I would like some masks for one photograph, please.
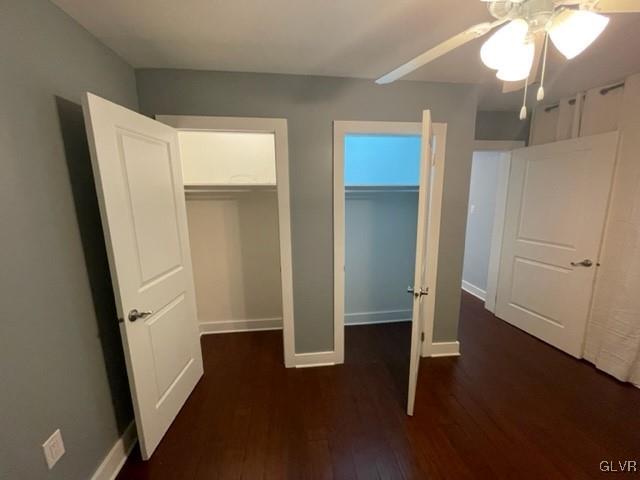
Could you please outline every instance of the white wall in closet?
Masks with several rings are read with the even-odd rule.
[[[345,324],[375,323],[410,320],[412,313],[412,297],[406,291],[408,285],[413,285],[417,228],[418,182],[421,138],[417,135],[364,134],[347,134],[345,138],[344,162],[345,176]]]
[[[276,181],[275,158],[275,134],[267,133],[225,132],[201,131],[179,131],[179,137],[183,170],[183,178],[185,185],[247,184],[264,184],[275,185]]]
[[[278,225],[278,200],[276,186],[275,138],[273,133],[179,130],[179,136],[186,194],[186,202],[200,332],[208,333],[282,328],[282,287],[280,267],[280,249]]]
[[[247,189],[239,192],[213,192],[188,194],[186,203],[191,246],[198,315],[201,331],[209,333],[274,328],[282,328],[282,298],[280,272],[280,251],[278,231],[277,198],[275,189],[268,191]]]
[[[370,192],[347,191],[345,205],[345,324],[373,323],[392,321],[410,320],[412,312],[412,296],[406,293],[407,286],[413,283],[415,257],[417,206],[417,190],[407,191],[377,189]]]

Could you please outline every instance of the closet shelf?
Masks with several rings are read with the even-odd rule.
[[[417,185],[345,185],[345,193],[393,193],[402,192],[411,193],[418,192],[419,188]]]
[[[245,192],[268,191],[276,191],[276,184],[262,184],[253,183],[249,184],[219,184],[197,185],[184,185],[185,194],[212,193],[232,193]]]

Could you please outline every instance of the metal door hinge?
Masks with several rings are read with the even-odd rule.
[[[425,339],[425,335],[423,331],[421,334],[421,342],[424,342]]]

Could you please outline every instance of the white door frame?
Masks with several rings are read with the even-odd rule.
[[[485,308],[495,314],[495,309],[499,271],[506,207],[511,160],[511,151],[525,146],[525,141],[508,141],[476,140],[474,143],[474,152],[481,151],[500,151],[504,152],[501,156],[498,174],[496,193],[496,200],[492,232],[491,243],[485,300]]]
[[[290,196],[287,119],[277,118],[231,117],[199,116],[167,115],[156,115],[156,119],[179,130],[198,131],[215,131],[253,133],[270,133],[275,135],[276,175],[276,184],[278,203],[279,237],[280,245],[280,263],[282,287],[283,327],[284,360],[287,368],[295,367],[295,349],[293,295]]]
[[[422,122],[347,121],[334,121],[333,157],[334,161],[333,209],[334,233],[334,356],[336,364],[344,362],[344,345],[345,275],[344,271],[345,259],[345,197],[344,174],[344,138],[346,134],[422,135]],[[443,184],[444,176],[446,133],[447,123],[433,123],[433,130],[436,141],[436,152],[433,159],[432,181],[428,233],[427,262],[432,268],[428,269],[429,294],[425,299],[426,317],[431,324],[423,326],[426,340],[422,343],[421,357],[431,356],[433,333],[433,320],[435,309],[436,286]]]

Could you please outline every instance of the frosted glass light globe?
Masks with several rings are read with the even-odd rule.
[[[556,48],[568,59],[574,58],[587,48],[602,32],[609,22],[609,18],[586,10],[564,10],[555,17],[549,30],[549,35]]]
[[[528,32],[528,25],[526,21],[522,19],[517,19],[510,22],[495,32],[483,45],[480,52],[483,63],[488,67],[497,70],[510,63],[512,58],[520,54],[520,49],[524,43]]]

